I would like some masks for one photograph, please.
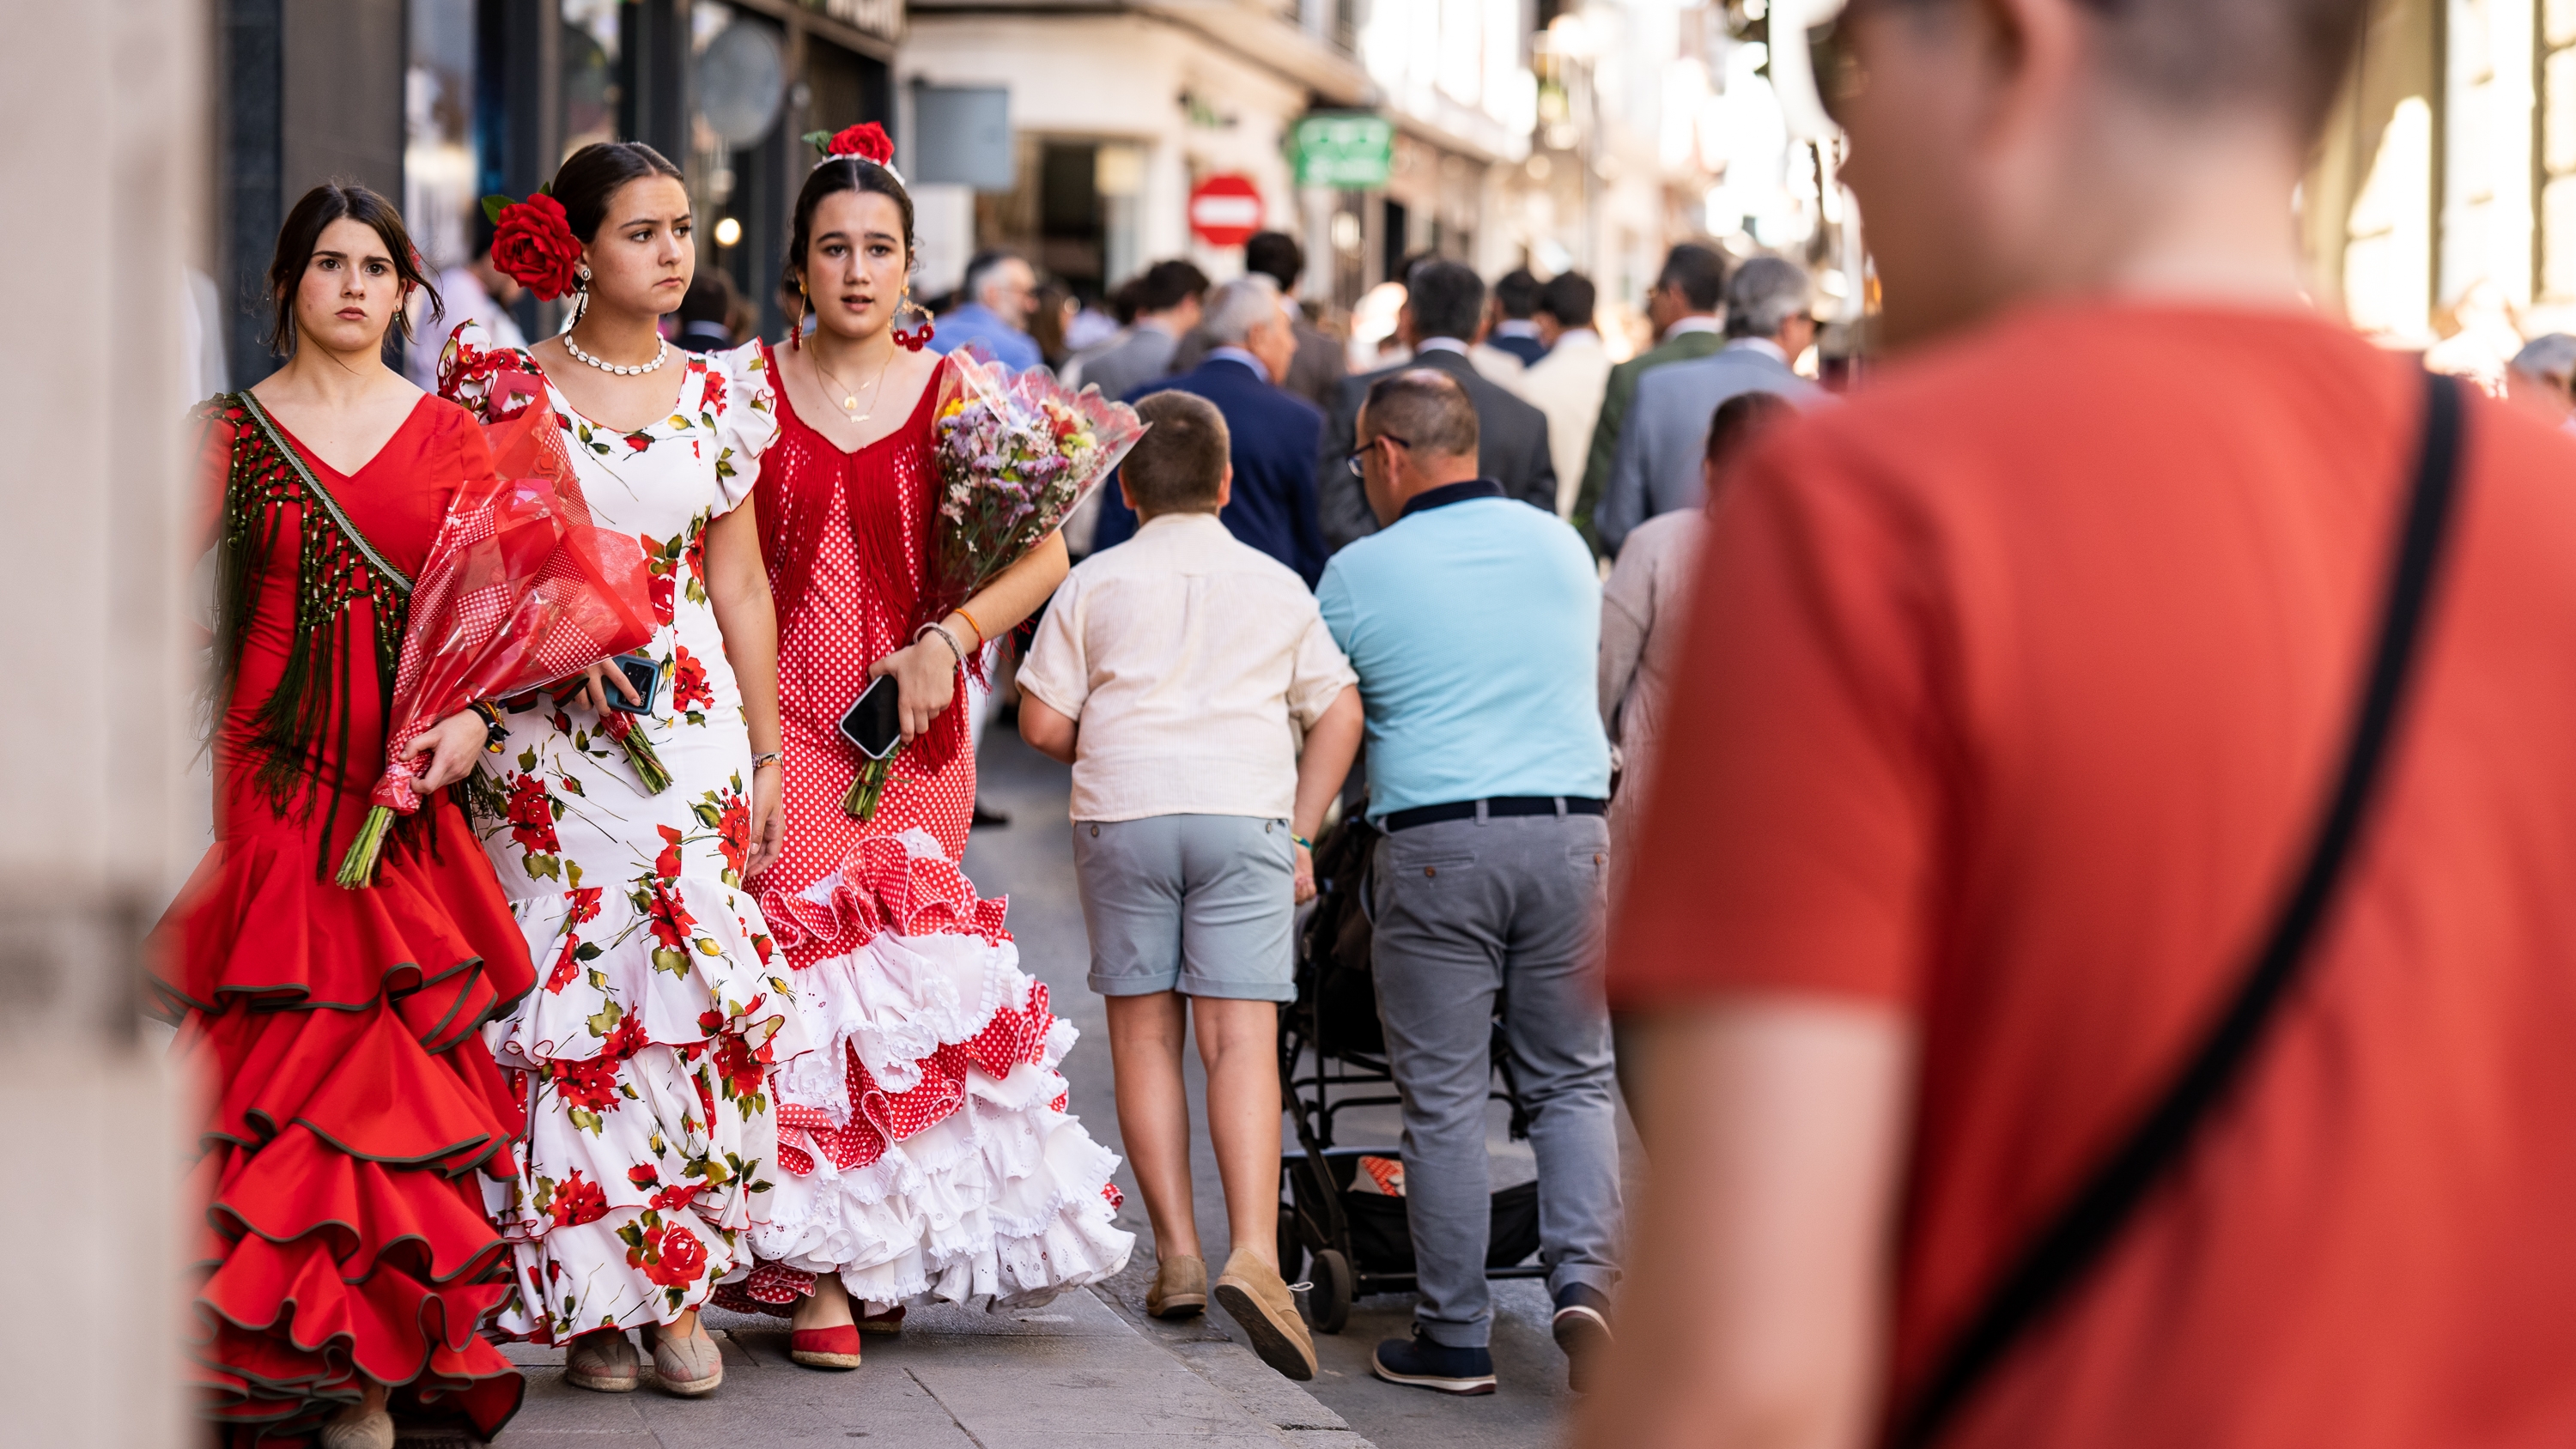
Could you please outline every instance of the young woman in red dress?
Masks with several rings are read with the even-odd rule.
[[[476,1329],[509,1289],[506,1246],[485,1215],[477,1172],[507,1169],[522,1119],[477,1029],[533,986],[530,958],[483,852],[443,789],[471,771],[486,741],[485,721],[469,711],[422,734],[427,804],[387,842],[376,887],[346,890],[332,880],[383,767],[388,707],[410,585],[459,486],[493,466],[480,430],[460,407],[427,396],[382,362],[382,341],[411,288],[425,285],[396,210],[363,187],[322,186],[288,215],[270,270],[284,368],[253,388],[203,405],[205,486],[217,503],[220,585],[215,632],[217,843],[166,923],[153,966],[158,997],[181,1027],[174,1055],[197,1073],[209,1107],[191,1188],[203,1211],[187,1347],[206,1413],[231,1444],[320,1442],[328,1449],[392,1449],[389,1401],[465,1417],[488,1438],[518,1407],[521,1378]]]
[[[1113,1156],[1066,1113],[1059,1064],[1075,1033],[1047,1010],[1045,988],[1020,972],[1000,900],[981,900],[960,868],[975,792],[975,762],[959,697],[970,659],[1041,606],[1069,569],[1062,540],[1052,538],[953,610],[938,607],[929,575],[938,473],[930,455],[943,359],[896,340],[912,253],[912,206],[875,126],[845,132],[801,189],[788,265],[817,321],[812,334],[772,352],[781,433],[766,457],[755,496],[779,622],[779,676],[788,820],[782,857],[756,880],[763,913],[791,965],[813,1050],[777,1072],[780,1168],[770,1219],[749,1234],[760,1266],[724,1298],[793,1317],[792,1357],[814,1368],[856,1368],[860,1355],[852,1301],[875,1310],[869,1327],[890,1327],[911,1298],[1035,1302],[1122,1268],[1133,1238],[1114,1226]],[[873,818],[863,824],[842,808],[860,757],[835,731],[849,705],[879,675],[896,680],[904,742]]]

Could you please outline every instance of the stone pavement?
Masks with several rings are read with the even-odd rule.
[[[1078,1289],[1043,1307],[993,1314],[954,1305],[912,1310],[900,1337],[866,1339],[863,1368],[843,1374],[805,1369],[787,1359],[788,1335],[781,1320],[710,1311],[706,1319],[723,1347],[727,1377],[715,1395],[691,1401],[662,1394],[647,1384],[632,1394],[606,1395],[571,1388],[561,1377],[562,1350],[519,1345],[506,1350],[529,1374],[525,1406],[492,1449],[674,1449],[721,1444],[733,1449],[844,1446],[863,1440],[911,1449],[1065,1449],[1186,1442],[1222,1449],[1371,1449],[1341,1419],[1232,1342],[1188,1344],[1175,1351],[1146,1338],[1098,1296]]]

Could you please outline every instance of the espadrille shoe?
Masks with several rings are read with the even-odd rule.
[[[624,1330],[608,1329],[582,1334],[572,1340],[565,1362],[566,1381],[576,1387],[599,1392],[632,1392],[639,1383],[639,1355]]]
[[[664,1327],[652,1332],[652,1354],[659,1388],[668,1393],[686,1398],[707,1395],[722,1384],[724,1372],[720,1348],[702,1323],[694,1334],[682,1339]]]

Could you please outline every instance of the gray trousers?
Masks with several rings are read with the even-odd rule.
[[[1618,1275],[1611,1255],[1620,1229],[1621,1196],[1615,1131],[1613,1062],[1598,940],[1610,846],[1602,817],[1572,814],[1442,822],[1391,833],[1379,843],[1373,865],[1374,971],[1390,1063],[1402,1101],[1407,1214],[1419,1269],[1418,1327],[1443,1346],[1478,1347],[1488,1342],[1493,1308],[1484,1272],[1490,1225],[1486,1108],[1492,1021],[1499,1008],[1530,1122],[1538,1170],[1541,1253],[1551,1293],[1578,1282],[1608,1292]]]

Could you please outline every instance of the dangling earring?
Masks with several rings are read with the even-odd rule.
[[[573,309],[562,330],[566,334],[573,330],[586,312],[588,295],[587,286],[592,274],[587,266],[577,267]]]
[[[915,330],[909,331],[899,326],[894,327],[891,334],[894,341],[909,351],[919,352],[933,339],[932,315],[912,300],[907,283],[905,294],[897,309],[897,316],[909,310],[920,318],[920,326]]]
[[[788,344],[792,351],[801,352],[801,340],[804,330],[804,321],[808,307],[808,297],[802,281],[798,283],[795,314],[792,319]]]

